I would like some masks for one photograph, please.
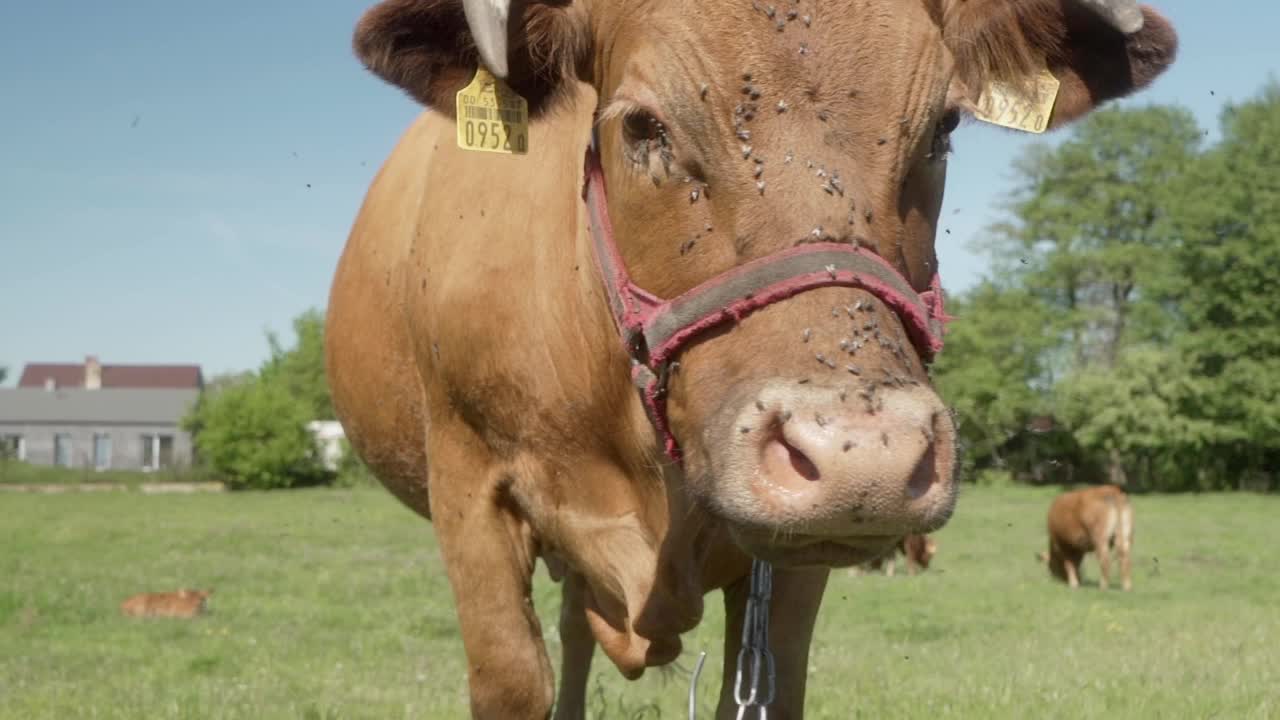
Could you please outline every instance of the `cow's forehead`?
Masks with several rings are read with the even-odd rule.
[[[690,3],[685,0],[650,0],[634,11],[621,13],[608,44],[628,55],[638,47],[648,48],[656,58],[667,58],[691,73],[734,77],[754,70],[775,76],[764,80],[781,83],[809,80],[820,73],[835,79],[871,75],[891,78],[909,70],[909,60],[930,46],[940,44],[941,30],[931,14],[919,0],[855,0],[817,3],[776,0],[777,5],[759,0],[734,0]]]
[[[939,98],[950,60],[938,27],[922,2],[907,0],[808,3],[782,0],[775,5],[756,0],[733,0],[729,2],[648,2],[642,11],[628,14],[616,40],[606,89],[648,105],[675,120],[694,121],[698,116],[746,101],[757,105],[757,116],[783,115],[794,106],[809,104],[826,119],[834,113],[849,113],[847,120],[883,122],[885,114],[909,115]]]
[[[625,27],[614,51],[608,99],[645,107],[695,143],[710,156],[736,155],[741,145],[782,157],[791,154],[813,162],[855,163],[862,172],[878,170],[898,175],[931,127],[946,92],[950,60],[939,29],[923,3],[909,0],[812,3],[783,0],[774,6],[758,0],[734,0],[730,2],[649,2]],[[701,159],[714,165],[714,156]]]

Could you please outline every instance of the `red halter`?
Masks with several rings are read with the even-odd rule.
[[[641,393],[652,424],[664,439],[667,456],[680,465],[683,452],[670,429],[666,411],[666,385],[674,357],[700,333],[724,323],[735,322],[754,311],[811,289],[834,286],[854,287],[871,293],[898,315],[921,359],[928,364],[942,347],[944,326],[950,318],[945,314],[939,275],[933,274],[929,290],[918,294],[904,277],[880,256],[864,248],[844,243],[814,243],[800,245],[733,268],[668,301],[657,297],[634,284],[616,244],[608,212],[605,182],[594,135],[586,154],[584,198],[588,207],[588,221],[597,263],[617,326],[632,365],[632,380]]]

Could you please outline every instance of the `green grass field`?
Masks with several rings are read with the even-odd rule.
[[[466,718],[464,665],[448,588],[430,527],[378,489],[178,496],[102,495],[0,495],[0,718]],[[1032,555],[1043,547],[1043,516],[1051,491],[965,488],[955,520],[937,536],[941,547],[930,572],[914,578],[834,574],[823,608],[811,659],[809,718],[1280,718],[1280,521],[1280,498],[1239,495],[1136,497],[1135,592],[1088,589],[1073,593],[1051,581]],[[722,629],[718,598],[709,598],[706,621],[687,637],[683,670],[652,671],[636,683],[628,683],[597,653],[591,702],[592,718],[683,718],[688,671],[698,649],[710,652],[700,694],[706,719],[716,691]],[[195,621],[128,620],[117,614],[118,602],[135,591],[214,586],[210,614]],[[540,570],[536,601],[555,662],[558,590]],[[1093,557],[1085,565],[1086,581],[1097,580]]]

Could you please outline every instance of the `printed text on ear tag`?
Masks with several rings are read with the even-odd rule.
[[[470,84],[456,93],[457,135],[457,147],[467,150],[508,154],[526,154],[528,147],[528,102],[481,65]]]
[[[977,119],[994,124],[1039,135],[1046,130],[1059,92],[1060,82],[1052,73],[1045,69],[1039,72],[1030,88],[1024,89],[997,82],[989,82],[984,89],[974,114]]]

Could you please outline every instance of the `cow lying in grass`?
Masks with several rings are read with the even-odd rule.
[[[1101,571],[1099,585],[1101,589],[1108,589],[1111,572],[1111,550],[1115,549],[1119,557],[1123,590],[1131,590],[1131,553],[1133,537],[1133,511],[1127,495],[1117,486],[1103,485],[1064,493],[1053,500],[1048,513],[1049,551],[1039,553],[1040,562],[1047,564],[1052,575],[1073,588],[1079,587],[1080,565],[1085,553],[1096,552]]]
[[[170,592],[142,593],[130,597],[121,603],[121,611],[125,616],[138,617],[193,618],[206,612],[208,598],[213,590],[182,589]]]

